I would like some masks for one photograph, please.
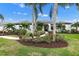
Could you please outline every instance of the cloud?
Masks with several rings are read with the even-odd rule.
[[[38,16],[42,16],[41,12],[40,14],[39,12]]]
[[[64,7],[67,9],[71,7],[68,5]]]
[[[16,14],[21,15],[22,13],[21,12],[17,12]]]
[[[43,14],[39,13],[38,16],[47,17],[49,16],[47,14]]]
[[[23,12],[13,12],[13,14],[20,15],[27,15],[27,13]]]
[[[10,18],[7,20],[11,21],[14,19]]]
[[[24,8],[26,6],[22,3],[13,3],[13,4],[18,6],[22,8]]]
[[[21,3],[18,5],[22,8],[24,8],[26,6],[22,3]]]
[[[27,15],[27,13],[23,13],[23,15]]]
[[[43,14],[44,17],[48,17],[48,15],[47,14]]]

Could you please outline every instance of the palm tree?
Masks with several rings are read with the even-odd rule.
[[[55,41],[56,37],[56,19],[58,7],[58,5],[63,6],[69,5],[70,6],[74,4],[65,3],[61,3],[57,4],[59,3],[54,3],[54,8],[52,5],[50,12],[50,16],[53,26],[53,34],[52,32],[53,36],[53,41]],[[76,3],[77,8],[79,11],[79,3]]]
[[[3,23],[4,19],[3,15],[1,13],[0,16],[1,23]]]
[[[53,33],[52,31],[53,37],[53,41],[55,41],[56,33],[56,19],[58,7],[58,3],[54,3],[54,8],[52,5],[50,12],[50,16],[53,26]]]
[[[3,35],[4,33],[4,28],[3,21],[4,23],[4,18],[2,14],[0,14],[0,21],[1,21],[0,25],[3,26]]]
[[[33,29],[33,33],[32,33],[34,37],[35,32],[37,31],[36,26],[37,28],[37,24],[36,24],[38,16],[38,12],[37,5],[39,5],[39,9],[42,14],[42,7],[44,4],[39,3],[41,4],[35,3],[31,3],[29,4],[25,4],[26,6],[29,5],[31,7],[32,13],[32,23]]]

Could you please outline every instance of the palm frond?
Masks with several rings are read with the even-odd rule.
[[[39,9],[42,14],[43,14],[43,12],[42,7],[43,7],[47,4],[45,3],[39,3]]]
[[[49,16],[51,20],[52,17],[52,12],[53,14],[52,10],[53,12],[53,7],[51,5]]]
[[[79,3],[76,3],[76,6],[79,11]]]
[[[37,20],[38,16],[38,11],[36,5],[34,5],[34,8],[33,6],[35,13],[34,11],[35,15],[35,20]]]
[[[0,14],[0,19],[4,20],[4,18],[2,14]]]
[[[70,6],[71,6],[75,3],[59,3],[57,4],[65,9],[65,7],[69,5]]]

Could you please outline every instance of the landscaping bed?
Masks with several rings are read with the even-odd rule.
[[[21,40],[17,41],[24,45],[29,46],[39,47],[46,48],[58,48],[67,47],[68,45],[68,43],[64,40],[60,40],[53,42],[54,41],[50,42],[43,41],[31,40],[26,40],[20,41]]]

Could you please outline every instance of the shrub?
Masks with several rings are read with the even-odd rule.
[[[47,34],[46,36],[40,38],[41,41],[51,42],[53,39],[53,35],[51,34],[52,35]],[[63,40],[64,38],[64,36],[60,35],[57,34],[56,37],[56,41]]]
[[[24,35],[28,32],[24,29],[18,29],[20,30],[16,30],[15,32],[19,37],[20,39],[24,39]]]
[[[37,30],[40,31],[41,31],[43,27],[43,23],[41,22],[37,22]]]
[[[65,39],[64,38],[64,36],[62,35],[58,35],[57,33],[56,37],[56,41],[61,40]]]

